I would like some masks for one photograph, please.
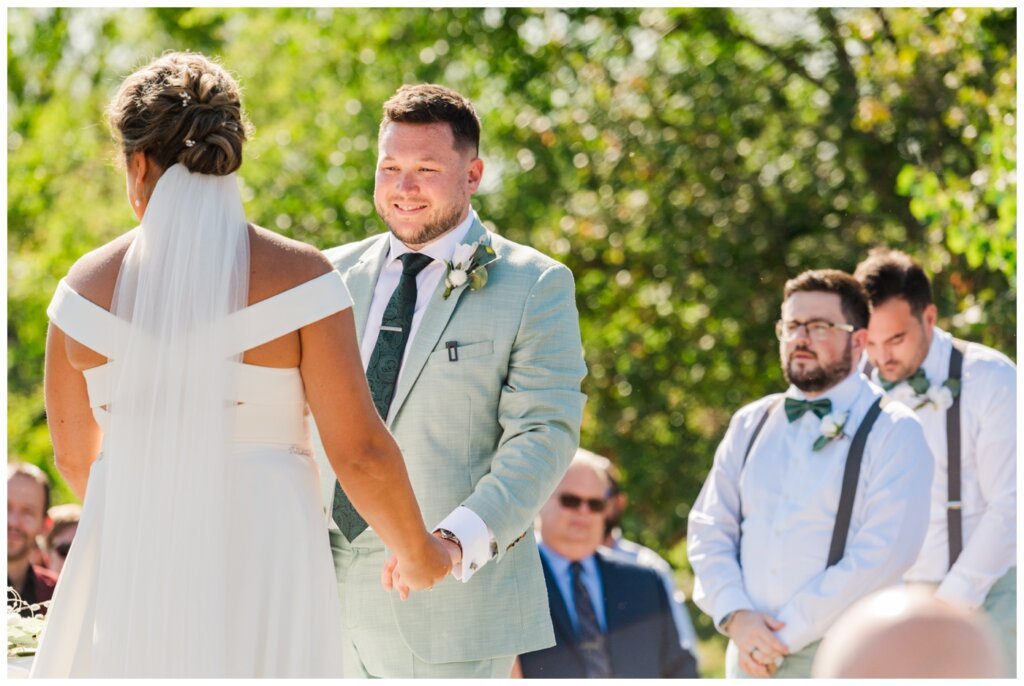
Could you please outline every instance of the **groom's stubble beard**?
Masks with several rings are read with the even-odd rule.
[[[846,378],[850,373],[853,367],[852,352],[852,337],[848,337],[846,346],[842,356],[839,360],[829,365],[819,363],[818,367],[808,370],[799,370],[794,367],[792,356],[795,352],[802,351],[817,355],[807,348],[802,346],[794,349],[783,367],[784,374],[788,382],[805,392],[819,392],[832,388]]]
[[[436,216],[426,222],[416,234],[403,236],[392,224],[388,219],[388,215],[385,204],[375,197],[375,208],[378,214],[390,232],[407,245],[422,246],[442,236],[459,224],[465,216],[467,210],[466,206],[460,206],[458,202],[452,202],[437,210]]]

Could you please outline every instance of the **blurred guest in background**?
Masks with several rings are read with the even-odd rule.
[[[8,603],[13,599],[11,588],[29,605],[51,600],[57,576],[45,567],[33,564],[29,554],[36,545],[36,539],[47,532],[49,525],[47,514],[50,501],[51,481],[41,469],[32,464],[17,462],[8,464],[7,499],[7,569]],[[46,612],[44,607],[39,612]]]
[[[52,525],[46,537],[46,547],[48,555],[48,567],[54,574],[59,575],[66,559],[76,532],[81,514],[81,506],[71,503],[52,507],[48,511],[48,515]]]
[[[921,552],[904,579],[937,585],[936,597],[973,609],[982,608],[998,628],[1007,660],[1005,677],[1016,675],[1016,425],[1016,367],[1005,355],[981,344],[958,340],[936,325],[937,309],[932,301],[931,283],[921,266],[903,252],[876,248],[854,273],[867,290],[872,308],[867,341],[868,373],[889,395],[914,409],[923,427],[935,464],[935,477],[932,482],[929,525]]]
[[[970,610],[960,604],[950,604],[936,598],[932,588],[917,584],[884,589],[862,599],[849,608],[827,633],[815,658],[812,676],[824,678],[995,678],[1002,676],[1003,659],[999,643],[985,614]]]
[[[862,596],[899,580],[916,558],[926,531],[932,462],[920,423],[909,409],[898,403],[883,404],[883,394],[854,367],[866,344],[869,309],[865,290],[852,276],[837,270],[807,271],[786,283],[780,321],[776,327],[783,373],[791,385],[786,392],[761,399],[736,412],[715,456],[713,465],[688,519],[688,553],[695,575],[694,601],[730,639],[726,653],[726,677],[809,677],[813,656],[820,639],[843,611]]]
[[[621,477],[617,468],[611,461],[605,460],[607,467],[606,474],[611,485],[605,519],[605,536],[604,545],[623,557],[643,566],[651,568],[657,571],[663,582],[671,602],[672,612],[682,647],[699,660],[697,650],[698,642],[691,618],[685,602],[685,595],[676,588],[672,567],[668,562],[652,549],[623,537],[620,525],[622,515],[628,504],[628,497],[620,488]],[[590,453],[582,448],[578,452]]]
[[[585,451],[577,453],[555,492],[540,511],[540,550],[557,645],[519,656],[521,674],[527,678],[666,678],[697,677],[694,656],[681,647],[665,588],[656,571],[621,558],[601,546],[604,536],[604,516],[610,484],[607,475],[607,460]]]

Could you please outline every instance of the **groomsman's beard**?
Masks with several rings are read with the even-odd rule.
[[[818,392],[830,389],[845,379],[850,373],[853,367],[852,352],[852,338],[848,338],[846,347],[841,358],[829,366],[820,364],[817,368],[799,370],[795,368],[792,358],[792,354],[798,351],[816,354],[806,348],[798,348],[790,353],[790,357],[783,369],[786,380],[802,391]]]
[[[396,230],[388,220],[387,215],[381,202],[375,199],[375,209],[391,233],[405,244],[411,246],[423,246],[439,238],[458,225],[466,216],[467,208],[452,204],[442,208],[440,216],[435,219],[424,224],[417,234],[410,236],[404,236]]]

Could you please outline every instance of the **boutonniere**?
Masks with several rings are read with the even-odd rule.
[[[821,436],[816,439],[813,445],[813,451],[819,451],[830,442],[844,435],[843,431],[849,416],[849,412],[836,414],[828,414],[821,418],[820,423]]]
[[[442,298],[447,299],[452,291],[469,283],[470,290],[478,290],[484,287],[488,280],[487,265],[496,259],[496,254],[486,237],[472,243],[464,243],[457,246],[450,261],[446,263],[445,287]]]
[[[913,409],[918,410],[931,402],[937,410],[942,411],[949,409],[960,392],[960,382],[956,379],[948,379],[940,386],[931,386],[925,393],[917,395],[918,403]]]

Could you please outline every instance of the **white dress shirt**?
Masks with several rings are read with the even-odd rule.
[[[446,273],[446,264],[451,258],[456,248],[464,239],[477,216],[471,207],[466,218],[452,230],[417,251],[435,259],[416,276],[417,298],[410,331],[402,361],[403,370],[410,349],[431,297]],[[458,537],[463,549],[462,562],[453,568],[452,575],[465,583],[491,559],[491,545],[494,535],[484,521],[468,507],[460,506],[434,528],[448,529]],[[385,309],[400,281],[403,266],[399,256],[412,251],[392,233],[389,237],[389,254],[375,286],[360,347],[365,371],[379,335]],[[402,373],[400,369],[398,381]]]
[[[905,576],[906,580],[939,583],[936,596],[975,608],[981,605],[992,586],[1016,563],[1016,368],[1006,356],[983,345],[970,343],[967,348],[961,376],[961,488],[963,549],[953,568],[949,569],[947,518],[947,465],[946,410],[929,403],[916,410],[935,461],[935,475],[932,483],[929,527],[918,559]],[[947,379],[952,348],[952,335],[936,327],[929,350],[922,367],[931,385],[940,385]],[[914,408],[919,402],[907,383],[902,383],[889,390],[890,396]],[[873,370],[873,379],[880,382],[878,371]]]
[[[794,653],[819,639],[849,605],[871,591],[897,582],[917,557],[927,526],[927,506],[933,463],[919,422],[907,407],[890,402],[878,416],[866,443],[844,556],[836,565],[826,568],[846,460],[852,436],[875,399],[881,394],[858,370],[820,397],[831,399],[833,413],[850,412],[842,436],[815,452],[811,448],[821,433],[819,419],[810,411],[791,424],[782,406],[774,408],[744,466],[740,469],[748,442],[770,399],[764,398],[736,412],[716,453],[713,466],[689,516],[688,555],[696,577],[693,599],[718,625],[729,612],[746,609],[767,613],[786,624],[776,635]],[[792,386],[785,395],[803,399],[807,396]]]

